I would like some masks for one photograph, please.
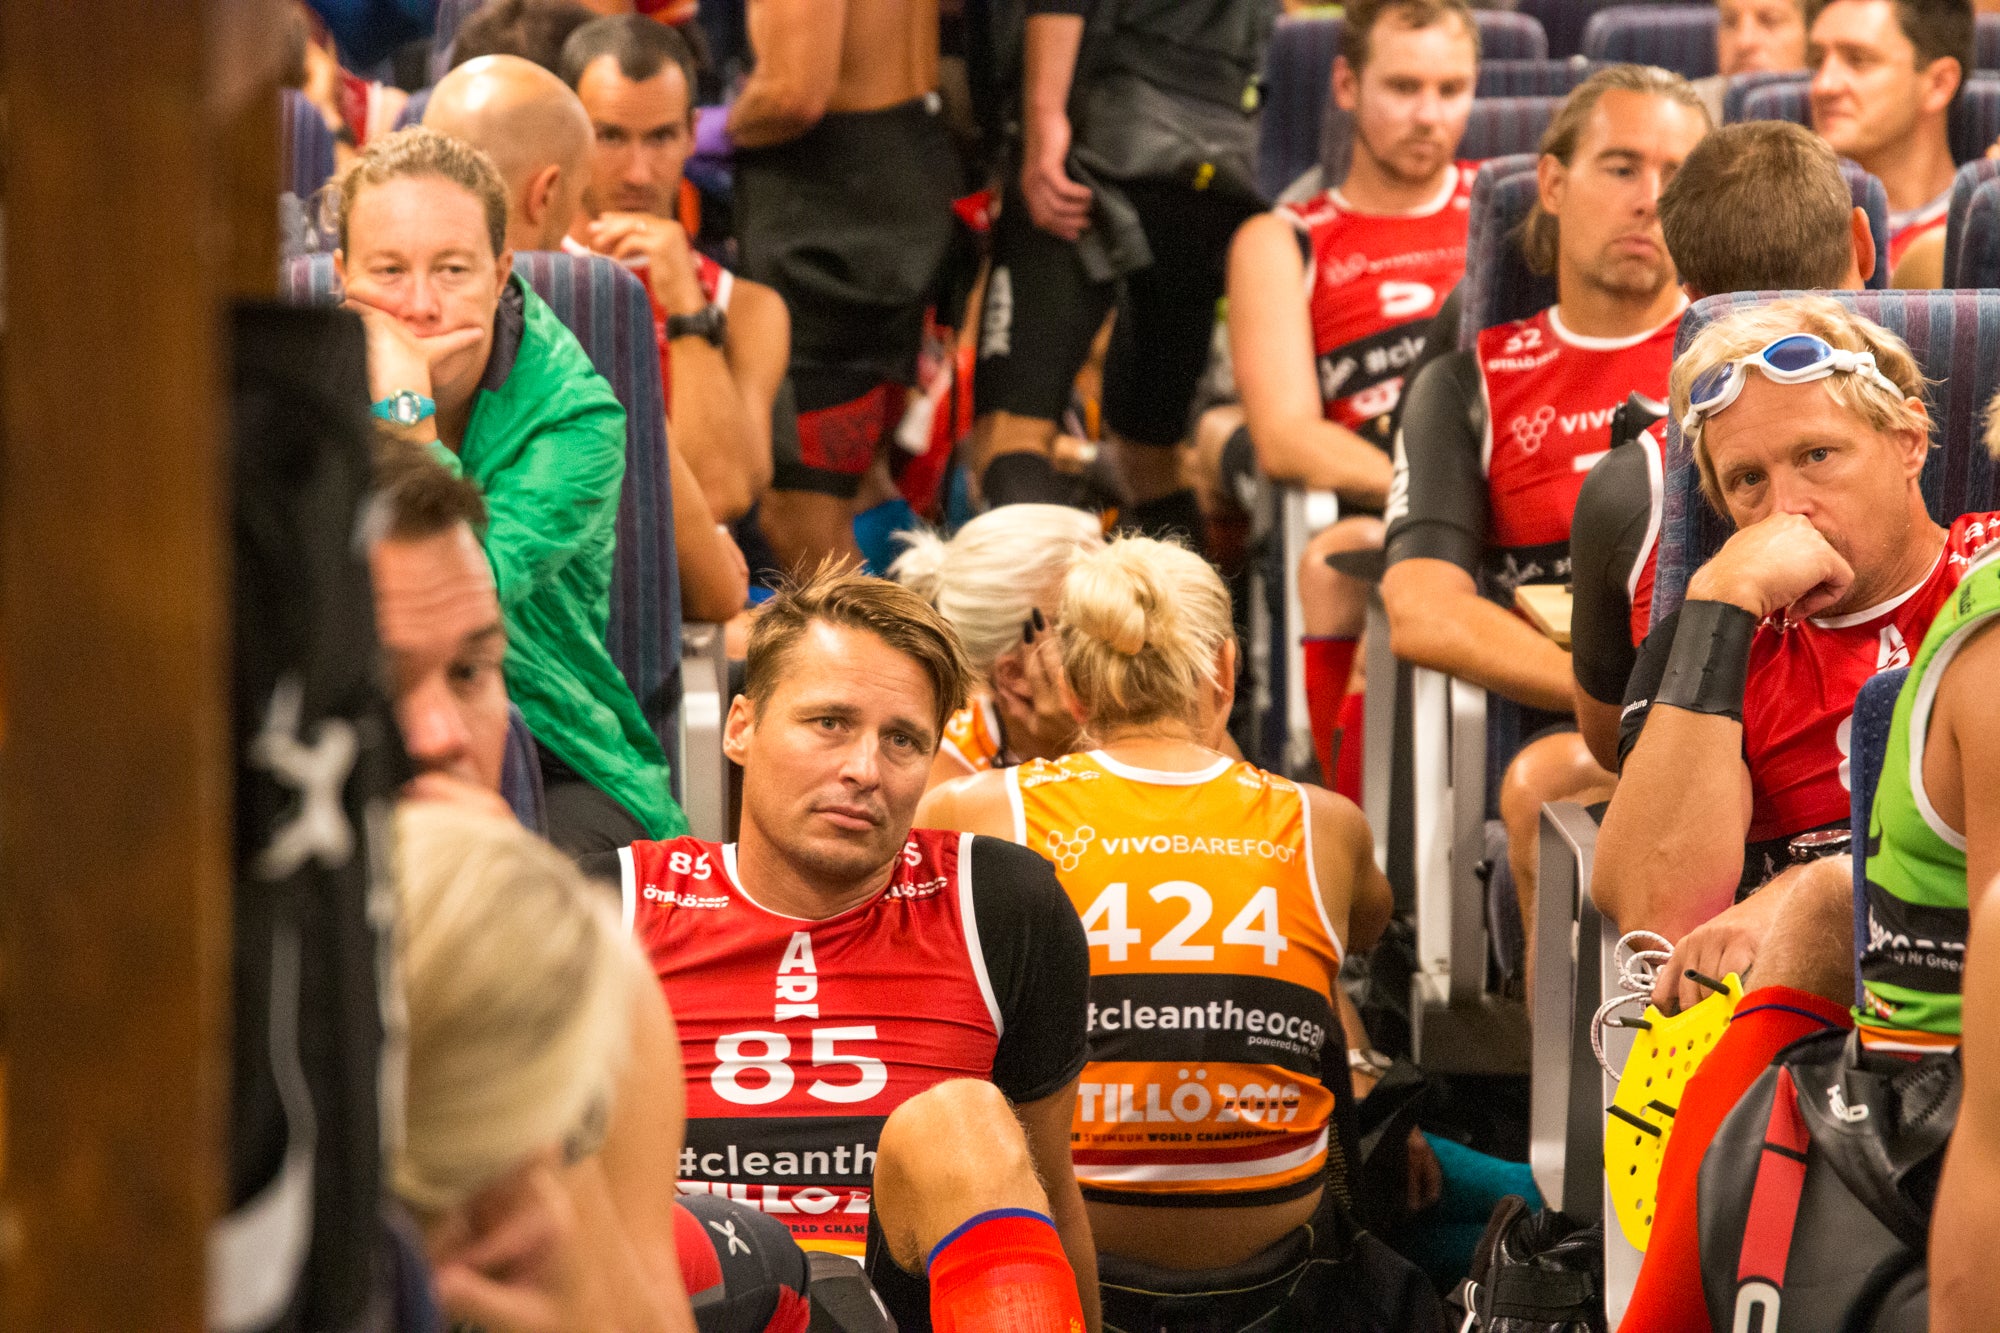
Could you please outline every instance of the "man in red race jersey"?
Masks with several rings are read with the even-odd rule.
[[[1578,491],[1592,464],[1610,448],[1611,418],[1632,391],[1663,398],[1679,316],[1687,304],[1660,232],[1656,206],[1661,191],[1709,128],[1708,116],[1686,80],[1658,69],[1620,64],[1595,73],[1570,95],[1542,140],[1538,201],[1521,234],[1530,264],[1557,277],[1558,304],[1526,319],[1482,331],[1476,349],[1444,355],[1421,371],[1409,392],[1396,445],[1382,591],[1397,657],[1476,684],[1529,707],[1525,733],[1550,730],[1517,756],[1501,795],[1517,889],[1532,921],[1535,825],[1543,801],[1599,798],[1611,781],[1572,730],[1569,655],[1512,609],[1513,592],[1523,583],[1562,583],[1569,575],[1570,518]]]
[[[741,840],[725,846],[688,839],[630,845],[615,855],[628,919],[646,947],[676,1015],[687,1067],[689,1120],[680,1187],[748,1202],[784,1221],[807,1248],[865,1253],[870,1277],[902,1330],[1096,1329],[1096,1262],[1068,1145],[1078,1075],[1085,1063],[1088,956],[1082,926],[1047,861],[1006,841],[910,828],[946,718],[963,702],[968,669],[955,637],[933,610],[907,588],[832,568],[768,603],[751,635],[744,692],[731,706],[724,745],[744,770]]]
[[[1948,114],[1974,58],[1973,5],[1967,0],[1821,0],[1810,7],[1811,114],[1813,127],[1835,151],[1883,180],[1890,210],[1889,271],[1894,274],[1914,242],[1932,235],[1939,253],[1955,168],[1948,135]]]
[[[1659,209],[1663,236],[1690,299],[1713,293],[1768,290],[1861,289],[1876,267],[1874,240],[1864,210],[1856,206],[1832,150],[1811,132],[1787,122],[1767,121],[1720,127],[1695,148],[1660,198]],[[1579,729],[1599,765],[1616,771],[1618,724],[1628,678],[1648,629],[1661,514],[1665,426],[1662,419],[1594,465],[1578,495],[1571,530],[1572,583],[1571,652]],[[1773,215],[1792,220],[1782,232],[1767,225]]]
[[[1847,750],[1854,694],[1874,671],[1906,663],[1973,557],[1999,534],[2000,514],[1966,514],[1944,529],[1929,518],[1918,484],[1931,441],[1920,372],[1901,340],[1824,297],[1803,297],[1737,313],[1706,329],[1675,363],[1672,408],[1682,415],[1708,500],[1733,520],[1738,531],[1689,581],[1686,601],[1648,636],[1627,692],[1622,779],[1603,821],[1591,895],[1623,929],[1653,929],[1676,943],[1652,996],[1667,1011],[1688,1005],[1706,993],[1694,976],[1743,975],[1749,988],[1725,1033],[1686,1086],[1662,1168],[1651,1247],[1624,1326],[1637,1331],[1702,1326],[1694,1190],[1701,1157],[1719,1122],[1779,1049],[1801,1036],[1848,1023],[1854,983],[1851,863],[1839,855],[1785,868],[1791,839],[1848,824]],[[1769,379],[1766,364],[1792,382]]]
[[[1333,571],[1327,555],[1381,547],[1381,511],[1391,479],[1389,427],[1409,369],[1424,349],[1425,330],[1463,273],[1470,196],[1477,165],[1454,160],[1472,105],[1478,65],[1478,32],[1462,0],[1360,0],[1348,6],[1333,77],[1334,98],[1354,118],[1353,161],[1341,182],[1304,203],[1283,205],[1244,224],[1232,244],[1228,282],[1230,350],[1242,407],[1215,409],[1229,419],[1203,423],[1202,439],[1227,440],[1203,459],[1209,491],[1228,494],[1258,473],[1272,480],[1337,493],[1347,516],[1314,538],[1297,573],[1304,618],[1307,697],[1325,782],[1333,783],[1332,749],[1369,595],[1368,584]]]

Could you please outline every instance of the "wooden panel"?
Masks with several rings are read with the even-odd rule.
[[[279,17],[272,0],[192,0],[136,7],[107,0],[13,0],[0,13],[6,96],[4,442],[0,442],[0,642],[8,731],[0,759],[0,914],[6,947],[6,1169],[0,1197],[0,1328],[199,1330],[204,1242],[223,1190],[229,903],[228,609],[223,320],[228,293],[271,287],[276,186],[275,66]]]

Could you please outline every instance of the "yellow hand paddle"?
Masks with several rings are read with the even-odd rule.
[[[1607,1114],[1604,1142],[1608,1189],[1619,1224],[1629,1242],[1643,1253],[1649,1242],[1662,1159],[1687,1080],[1726,1030],[1743,988],[1738,974],[1730,973],[1704,1000],[1671,1017],[1648,1003],[1641,1018],[1620,1025],[1639,1029]]]

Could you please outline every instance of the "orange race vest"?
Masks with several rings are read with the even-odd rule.
[[[1087,1198],[1128,1203],[1171,1197],[1176,1203],[1263,1205],[1301,1196],[1325,1182],[1344,1194],[1347,1156],[1336,1124],[1352,1124],[1344,1107],[1350,1100],[1345,1037],[1333,999],[1342,952],[1317,890],[1304,792],[1290,781],[1228,758],[1191,774],[1140,770],[1093,751],[1007,770],[1017,840],[1048,857],[1081,917],[1090,946],[1089,1062],[1081,1078],[1071,1137],[1076,1172]]]
[[[1002,729],[990,698],[978,693],[951,716],[944,727],[941,748],[955,757],[972,772],[982,772],[994,768],[1002,749]]]

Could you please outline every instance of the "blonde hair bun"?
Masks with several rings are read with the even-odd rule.
[[[1064,584],[1060,621],[1063,666],[1072,690],[1087,712],[1087,729],[1100,733],[1111,727],[1141,724],[1164,718],[1195,720],[1206,688],[1214,683],[1221,647],[1233,637],[1230,599],[1219,575],[1204,559],[1177,543],[1126,535],[1074,560]]]

